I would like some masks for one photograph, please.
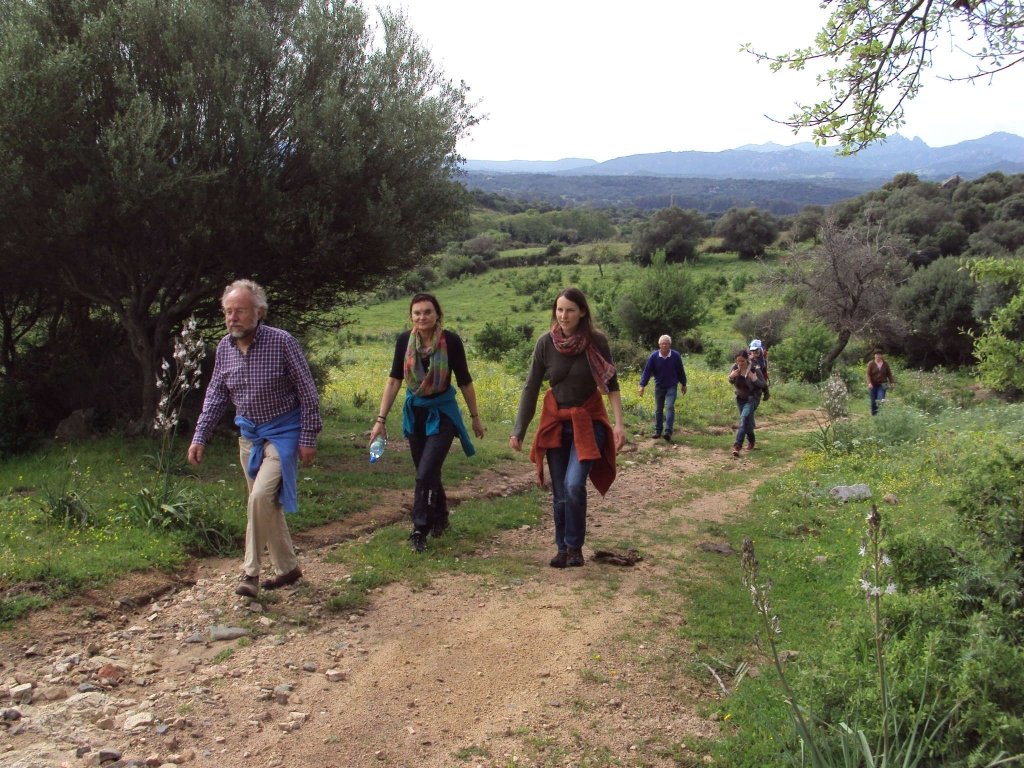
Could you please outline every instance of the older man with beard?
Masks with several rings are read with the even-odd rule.
[[[318,397],[309,367],[297,341],[288,332],[263,324],[268,308],[265,290],[252,280],[237,280],[226,288],[221,300],[228,333],[219,341],[214,369],[187,458],[195,466],[203,460],[206,444],[213,429],[231,403],[236,411],[235,423],[240,427],[240,460],[248,487],[247,523],[243,569],[235,594],[255,598],[260,587],[274,589],[295,583],[302,577],[283,512],[297,512],[297,463],[308,467],[316,457],[316,437],[322,428]],[[259,584],[262,549],[267,547],[276,575]]]

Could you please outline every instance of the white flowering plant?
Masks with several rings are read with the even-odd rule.
[[[206,347],[193,316],[184,323],[174,343],[172,361],[164,359],[156,383],[160,396],[153,426],[161,441],[156,460],[160,480],[158,493],[144,486],[137,494],[133,504],[134,511],[147,527],[181,531],[190,538],[196,551],[214,553],[226,550],[232,544],[229,538],[202,508],[195,494],[190,489],[171,483],[175,460],[174,444],[181,418],[182,407],[191,392],[200,390],[202,362],[206,355]]]

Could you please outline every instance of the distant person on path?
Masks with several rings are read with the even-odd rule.
[[[459,437],[464,453],[471,457],[475,451],[462,417],[451,382],[453,374],[466,403],[476,437],[483,438],[485,433],[462,340],[458,335],[442,328],[443,313],[437,298],[428,293],[416,293],[410,301],[411,328],[397,336],[391,369],[383,391],[377,417],[370,433],[370,443],[379,435],[387,436],[386,419],[403,383],[406,391],[402,412],[402,433],[408,440],[416,474],[410,543],[415,552],[425,552],[428,535],[441,536],[449,526],[449,513],[445,491],[441,479],[443,465],[455,437]]]
[[[671,348],[672,338],[663,334],[658,341],[658,348],[649,356],[642,373],[638,392],[642,397],[646,387],[653,375],[655,383],[654,400],[654,430],[653,439],[663,438],[671,443],[674,424],[677,387],[681,387],[682,395],[686,394],[687,389],[686,385],[687,381],[682,356],[679,352]]]
[[[875,348],[873,355],[873,359],[868,363],[866,371],[866,382],[869,390],[870,404],[870,412],[872,416],[877,415],[878,405],[885,400],[887,388],[895,383],[890,366],[884,358],[882,350]]]
[[[759,368],[765,381],[765,387],[763,397],[764,402],[769,400],[769,390],[770,380],[768,368],[767,354],[760,339],[755,338],[750,343],[749,347],[750,365]]]
[[[538,480],[543,486],[543,463],[546,456],[551,476],[556,553],[549,564],[556,568],[584,566],[583,548],[586,530],[588,476],[602,496],[610,488],[616,473],[615,455],[626,443],[620,392],[607,338],[595,325],[585,294],[577,288],[562,289],[552,306],[552,329],[540,337],[536,343],[509,444],[513,450],[520,451],[526,430],[534,415],[541,384],[545,379],[551,384],[544,398],[540,420],[529,457],[537,466]],[[602,394],[606,394],[616,420],[613,427],[609,421]]]
[[[255,598],[259,588],[275,589],[295,583],[302,577],[283,512],[297,512],[297,465],[310,466],[316,457],[316,437],[322,428],[318,396],[306,358],[296,340],[288,332],[263,324],[268,308],[265,290],[252,280],[238,280],[226,287],[221,301],[228,334],[218,343],[214,368],[187,457],[191,465],[201,464],[208,438],[230,403],[234,405],[239,432],[240,461],[248,488],[246,537],[242,575],[235,594]],[[276,575],[259,584],[263,547],[267,547]]]
[[[747,450],[753,450],[755,446],[755,412],[759,404],[766,385],[760,368],[750,364],[750,352],[744,349],[735,355],[735,362],[728,377],[735,389],[737,406],[740,416],[738,427],[732,450],[733,456],[739,456],[745,440],[747,441]]]

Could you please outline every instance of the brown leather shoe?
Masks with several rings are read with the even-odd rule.
[[[568,556],[567,552],[560,551],[549,561],[549,565],[554,568],[566,568]]]
[[[236,595],[253,598],[256,598],[258,594],[259,584],[256,576],[250,576],[243,574],[238,585],[235,590]]]
[[[302,577],[302,571],[297,567],[284,574],[280,574],[273,577],[262,582],[261,586],[263,589],[272,590],[291,585],[297,581]]]
[[[569,567],[579,567],[584,565],[585,560],[581,548],[570,548],[567,554],[567,560],[566,565]]]

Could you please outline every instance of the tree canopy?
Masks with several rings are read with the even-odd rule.
[[[677,206],[671,206],[655,212],[649,220],[638,227],[633,243],[633,258],[642,265],[650,265],[655,251],[664,251],[666,262],[673,263],[691,260],[695,257],[697,243],[707,234],[709,227],[706,217],[697,210],[685,210]]]
[[[806,308],[836,334],[835,344],[820,363],[822,376],[827,377],[835,361],[845,348],[852,336],[859,333],[878,334],[889,333],[902,322],[895,311],[893,293],[910,269],[906,261],[902,244],[898,239],[885,236],[877,226],[850,226],[842,229],[831,215],[822,226],[819,245],[807,250],[795,249],[786,264],[775,277],[783,282],[806,290]]]
[[[933,66],[933,54],[939,46],[954,46],[973,58],[974,70],[951,75],[947,79],[975,79],[988,77],[1024,61],[1024,4],[1016,0],[826,0],[820,5],[830,8],[830,15],[810,46],[779,54],[752,51],[776,71],[784,68],[799,70],[822,62],[826,68],[817,81],[827,87],[827,95],[814,104],[798,104],[798,111],[782,122],[796,129],[811,128],[815,143],[823,144],[836,139],[844,152],[855,152],[903,125],[906,104],[919,93],[924,73]]]
[[[728,211],[716,222],[713,230],[714,234],[722,238],[722,249],[729,251],[736,251],[741,259],[752,259],[764,255],[766,247],[773,243],[778,234],[779,228],[777,220],[769,214],[756,208],[733,208]]]
[[[144,414],[155,404],[155,372],[175,327],[198,308],[211,308],[226,282],[245,275],[264,283],[271,293],[271,318],[298,317],[334,305],[341,294],[413,265],[461,213],[466,192],[452,178],[459,164],[455,143],[475,122],[465,86],[447,81],[401,16],[383,12],[379,39],[359,6],[322,0],[254,0],[226,3],[213,0],[83,0],[67,3],[5,2],[0,30],[0,268],[29,264],[16,283],[0,285],[5,359],[14,355],[26,323],[43,315],[60,324],[67,301],[116,317],[138,362]]]

